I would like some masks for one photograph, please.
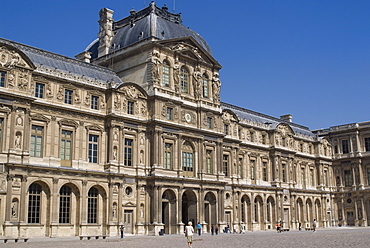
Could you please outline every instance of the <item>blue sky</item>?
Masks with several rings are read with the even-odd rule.
[[[159,0],[155,3],[161,8],[165,2],[170,10],[182,14],[183,24],[199,33],[209,44],[215,58],[223,67],[220,74],[222,84],[221,95],[222,101],[276,117],[286,114],[293,114],[293,122],[315,129],[356,122],[369,121],[370,87],[370,1],[366,0],[300,0],[235,0],[231,1],[211,0]],[[18,0],[8,1],[3,0],[1,5],[0,26],[0,37],[12,40],[71,57],[83,51],[89,43],[97,37],[98,28],[99,10],[104,7],[114,10],[114,19],[118,20],[127,16],[132,8],[139,10],[149,5],[150,0],[104,0],[63,0],[43,1],[39,0],[25,1]]]

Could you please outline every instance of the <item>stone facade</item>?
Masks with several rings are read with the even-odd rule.
[[[315,218],[319,227],[354,224],[366,225],[367,212],[361,193],[365,188],[365,174],[359,168],[365,169],[366,165],[354,146],[357,136],[349,130],[351,148],[355,152],[345,158],[332,151],[341,138],[334,140],[331,131],[311,132],[308,128],[292,122],[291,116],[273,117],[221,102],[219,72],[221,66],[212,56],[207,44],[196,34],[184,29],[184,35],[172,38],[170,24],[181,31],[181,17],[151,3],[149,7],[139,12],[132,10],[129,17],[117,22],[113,22],[113,10],[101,9],[99,40],[93,42],[86,51],[76,56],[79,61],[0,38],[0,120],[1,124],[0,170],[0,234],[4,236],[52,237],[82,235],[118,235],[120,225],[125,224],[125,234],[158,235],[162,229],[165,234],[178,234],[183,232],[184,223],[190,220],[203,226],[203,232],[210,232],[211,226],[243,228],[247,231],[273,229],[277,221],[282,222],[284,228],[311,227]],[[138,39],[129,44],[117,43],[118,36],[126,27]],[[134,31],[145,20],[158,20],[150,25],[156,35]],[[345,170],[343,162],[351,171],[353,185],[345,188],[342,176]],[[352,223],[342,218],[351,211],[356,215]],[[356,181],[355,175],[362,175],[362,180]]]

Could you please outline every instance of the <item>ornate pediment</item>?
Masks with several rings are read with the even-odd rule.
[[[90,125],[85,127],[87,131],[88,130],[93,130],[101,132],[103,132],[104,128],[98,125]]]
[[[119,92],[122,92],[123,94],[127,99],[136,100],[139,98],[143,98],[146,99],[146,96],[136,87],[138,86],[130,85],[123,85],[120,89],[119,87]]]
[[[32,115],[31,118],[33,120],[37,120],[49,123],[50,121],[50,119],[45,116],[41,114],[37,114],[39,113]]]
[[[0,66],[2,67],[9,68],[13,68],[14,66],[23,67],[31,69],[31,66],[23,59],[21,54],[15,50],[9,49],[9,48],[5,46],[1,46],[0,49]]]
[[[287,125],[285,124],[279,124],[276,128],[276,132],[280,133],[282,136],[283,137],[295,135],[294,134],[293,130]]]
[[[58,124],[61,126],[71,126],[76,128],[80,125],[78,123],[72,120],[63,119],[59,121],[58,120]]]

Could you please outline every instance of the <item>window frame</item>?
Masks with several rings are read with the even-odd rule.
[[[100,136],[97,134],[89,133],[88,136],[88,162],[91,163],[98,164],[99,162],[99,146]]]
[[[202,94],[204,98],[209,98],[209,79],[207,75],[205,74],[203,74],[202,77]]]
[[[71,187],[67,185],[64,185],[60,188],[59,193],[59,223],[62,224],[70,224],[71,220],[72,194],[72,189]]]
[[[165,142],[164,147],[164,169],[172,169],[173,153],[173,144],[168,142]]]
[[[7,73],[6,71],[2,71],[1,69],[0,74],[0,87],[5,87],[6,85]]]
[[[130,115],[134,115],[134,110],[135,102],[133,101],[127,101],[127,109],[126,113]]]
[[[165,59],[162,63],[162,80],[161,85],[164,87],[170,87],[170,65],[168,61],[166,60]]]
[[[44,133],[45,127],[41,125],[32,124],[31,126],[30,145],[29,152],[30,150],[30,156],[33,157],[43,157],[44,139]],[[39,132],[36,131],[36,129],[33,128],[39,128],[42,130],[38,130]],[[35,141],[33,144],[33,137],[35,137]]]
[[[61,129],[60,138],[60,153],[61,165],[63,167],[70,167],[72,166],[73,154],[74,149],[73,148],[74,142],[74,131],[67,128],[63,128]],[[69,151],[69,159],[66,159],[66,153],[68,158],[68,154],[65,152],[68,151]],[[64,144],[66,144],[70,143],[69,147]],[[69,136],[65,136],[68,135],[69,133]]]
[[[87,223],[90,224],[96,224],[98,223],[98,219],[99,201],[99,189],[98,189],[94,186],[90,188],[88,192],[87,203],[87,210],[88,208],[87,215]]]
[[[100,96],[92,95],[91,96],[90,108],[95,110],[99,110],[99,97]]]
[[[134,143],[134,139],[130,137],[125,137],[124,140],[124,157],[123,155],[124,161],[123,160],[124,164],[126,166],[132,167],[133,165],[133,155]]]
[[[67,104],[73,104],[73,99],[74,91],[70,89],[64,89],[64,103]]]
[[[36,82],[35,84],[35,88],[34,97],[39,98],[44,98],[45,86],[45,84],[44,83]]]
[[[180,70],[180,87],[181,93],[189,94],[189,89],[190,81],[189,72],[183,65]]]

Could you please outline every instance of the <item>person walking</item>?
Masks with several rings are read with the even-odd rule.
[[[189,221],[187,226],[185,228],[185,237],[187,238],[188,246],[190,248],[192,248],[193,237],[194,229],[192,225],[192,223],[193,222]]]
[[[215,230],[215,234],[218,235],[219,229],[218,225],[216,225]]]
[[[198,222],[197,227],[198,232],[198,236],[202,235],[201,234],[201,226],[200,222]]]
[[[276,229],[279,234],[281,231],[281,229],[280,222],[277,222],[276,225]]]
[[[313,232],[316,232],[317,223],[315,218],[314,220],[313,223]]]
[[[121,238],[125,237],[124,236],[124,225],[122,225],[120,226],[120,230]]]
[[[211,225],[211,234],[214,235],[214,227],[215,226]]]

